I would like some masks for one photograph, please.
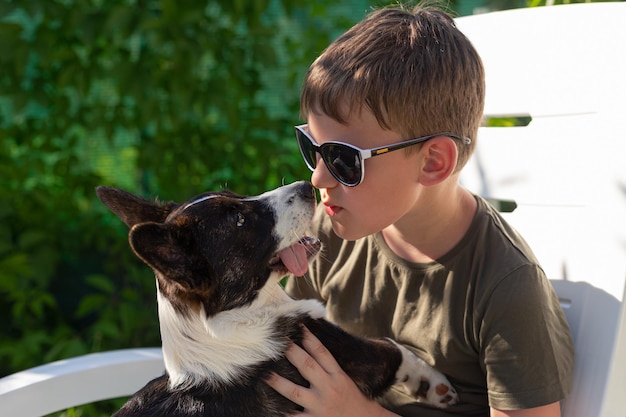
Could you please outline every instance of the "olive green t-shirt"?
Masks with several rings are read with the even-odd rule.
[[[321,254],[312,262],[307,277],[289,277],[286,290],[293,298],[317,298],[326,305],[328,318],[351,333],[375,337],[389,337],[408,347],[428,363],[444,373],[459,392],[460,403],[442,411],[421,405],[400,391],[392,389],[380,401],[387,408],[404,416],[489,416],[489,406],[504,410],[531,408],[562,400],[570,390],[573,364],[573,346],[568,326],[557,297],[543,271],[526,243],[484,199],[477,197],[478,210],[467,233],[457,246],[435,262],[425,264],[411,263],[397,256],[389,249],[380,233],[354,241],[345,241],[334,234],[330,221],[321,208],[316,213],[311,234],[321,239],[323,246]]]

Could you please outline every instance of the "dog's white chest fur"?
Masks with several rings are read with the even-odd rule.
[[[294,300],[288,297],[275,281],[270,279],[260,292],[254,302],[247,306],[221,312],[214,316],[207,318],[203,310],[181,315],[161,293],[157,292],[158,305],[165,366],[170,379],[170,387],[175,388],[187,387],[209,381],[229,384],[238,380],[244,370],[253,365],[280,357],[286,348],[286,340],[277,340],[272,337],[277,320],[281,317],[298,315],[304,313],[316,318],[324,318],[325,311],[322,305],[314,300]]]

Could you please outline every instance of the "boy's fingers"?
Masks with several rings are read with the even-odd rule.
[[[285,353],[286,357],[292,365],[296,367],[304,379],[308,381],[314,385],[318,381],[320,380],[320,373],[326,374],[326,370],[320,365],[314,357],[309,354],[306,350],[293,343]]]
[[[303,327],[304,335],[302,343],[304,348],[293,343],[286,352],[286,357],[298,370],[304,379],[310,382],[311,386],[323,386],[328,383],[328,376],[341,372],[341,369],[332,355],[318,339],[307,329]]]
[[[304,336],[303,341],[303,345],[310,356],[315,361],[315,365],[317,365],[324,369],[329,374],[335,373],[341,371],[341,368],[333,356],[315,335],[309,331],[309,329],[303,326],[303,332]]]
[[[265,381],[269,386],[283,396],[306,409],[306,397],[308,393],[307,389],[275,373],[272,373],[269,378]]]

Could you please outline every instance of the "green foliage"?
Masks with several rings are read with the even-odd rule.
[[[59,146],[75,148],[74,163],[92,164],[86,167],[107,180],[147,194],[161,193],[169,198],[182,199],[201,190],[225,185],[235,179],[246,191],[255,192],[278,183],[283,175],[293,177],[299,168],[290,156],[294,153],[293,141],[287,146],[277,146],[288,134],[296,112],[297,76],[279,70],[292,64],[283,43],[293,35],[285,31],[281,39],[274,34],[281,21],[270,21],[264,13],[270,6],[268,2],[128,1],[23,1],[9,10],[4,20],[7,32],[13,39],[4,41],[11,53],[3,54],[4,92],[11,99],[3,102],[9,136],[16,138],[41,132],[40,142],[48,144],[54,137]],[[258,164],[259,152],[268,159],[266,164]],[[269,109],[268,100],[279,105]]]
[[[494,127],[506,127],[527,126],[532,120],[531,116],[527,115],[521,115],[519,116],[506,116],[502,117],[494,116],[485,117],[483,121],[483,126]]]

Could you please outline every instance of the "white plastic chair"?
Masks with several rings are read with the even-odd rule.
[[[160,348],[144,348],[121,350],[91,354],[51,363],[14,374],[0,379],[0,416],[37,417],[72,407],[108,399],[130,396],[150,380],[164,374],[164,365]]]
[[[519,208],[505,217],[526,238],[538,257],[562,301],[574,338],[576,353],[573,391],[563,404],[563,416],[568,417],[626,417],[626,314],[624,307],[626,276],[626,79],[626,3],[595,3],[512,10],[459,18],[457,24],[479,50],[485,66],[487,84],[486,117],[530,116],[532,122],[524,127],[481,127],[476,153],[462,175],[462,182],[471,190],[486,197],[515,201]]]

